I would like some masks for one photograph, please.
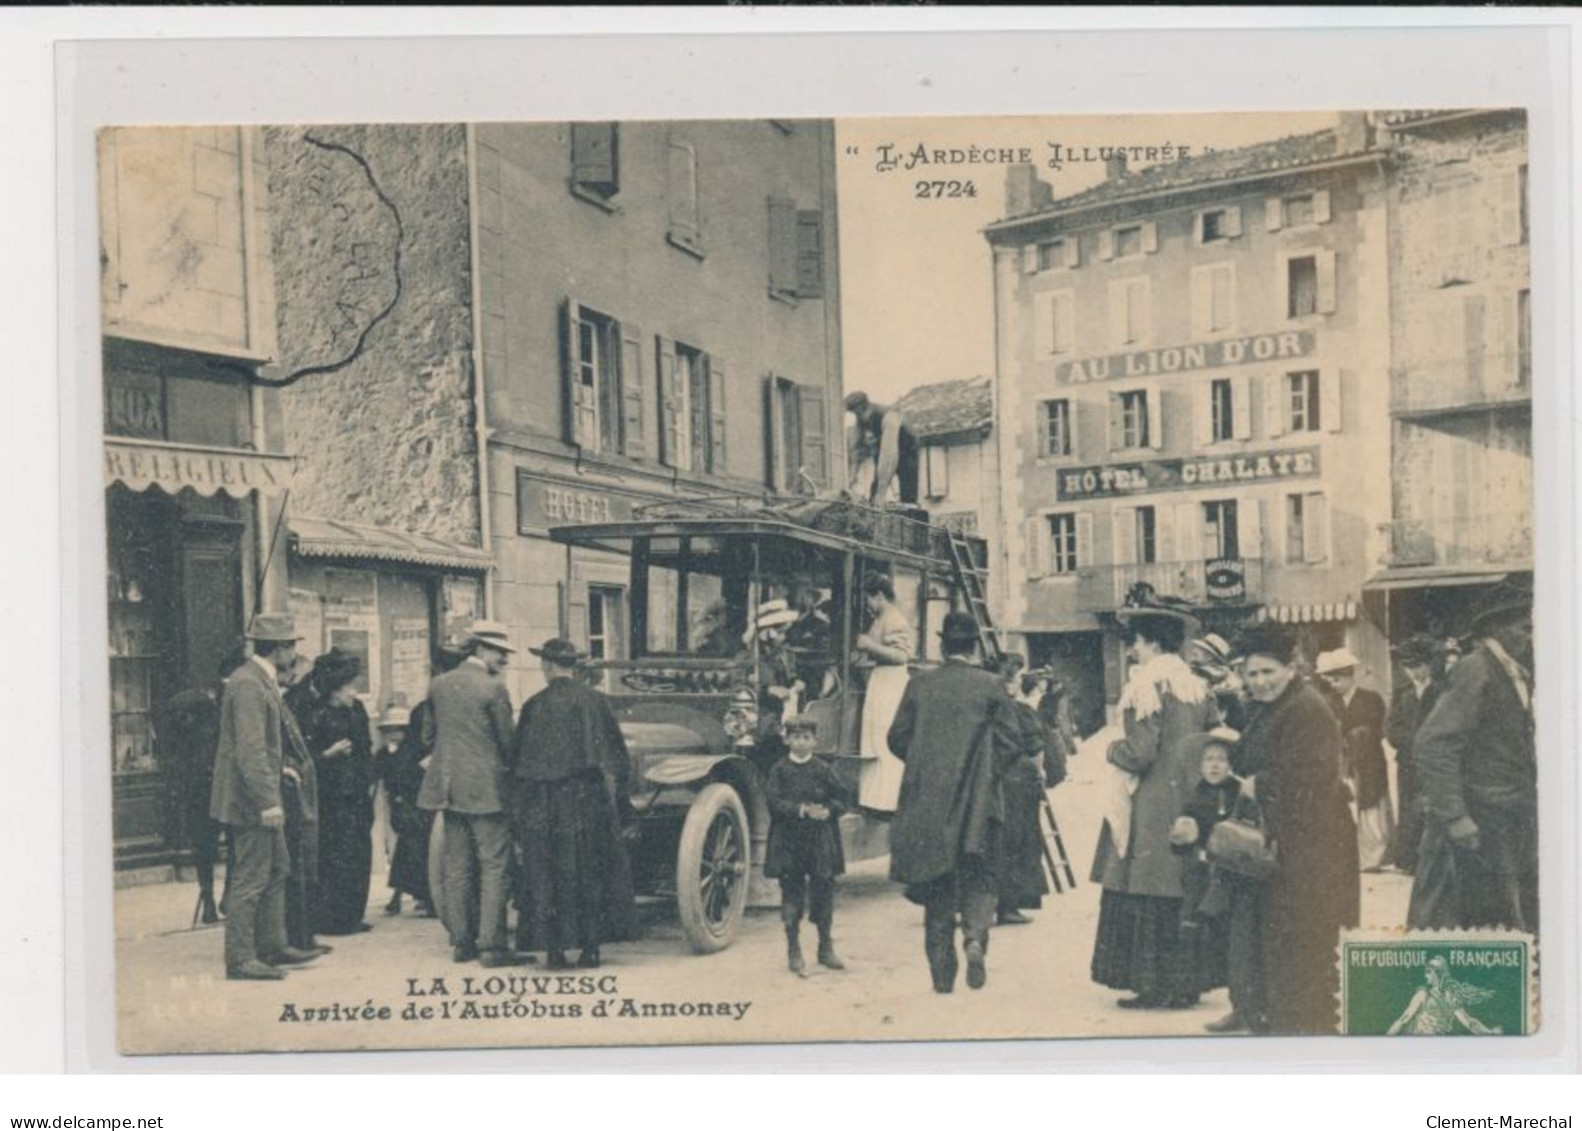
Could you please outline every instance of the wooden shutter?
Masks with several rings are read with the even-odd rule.
[[[798,210],[796,217],[796,294],[802,298],[822,298],[825,292],[824,275],[823,217],[819,209]]]
[[[785,449],[784,413],[780,387],[781,379],[772,373],[765,376],[763,383],[765,434],[766,482],[772,490],[784,490],[790,486],[791,473],[788,469],[788,455]]]
[[[680,401],[677,383],[675,343],[669,339],[662,336],[656,338],[656,349],[660,419],[660,461],[667,466],[680,468]]]
[[[1125,284],[1112,282],[1107,289],[1108,303],[1108,324],[1110,341],[1113,347],[1120,349],[1130,348],[1127,339],[1127,326],[1128,298]]]
[[[1205,242],[1205,224],[1206,212],[1199,212],[1194,214],[1193,221],[1193,238],[1194,242],[1201,245]]]
[[[571,124],[572,164],[572,175],[574,183],[612,195],[618,188],[616,122],[587,122]]]
[[[1035,449],[1039,457],[1046,457],[1054,454],[1050,438],[1050,426],[1051,420],[1050,401],[1041,399],[1036,404],[1035,422],[1036,420]]]
[[[1211,378],[1199,385],[1196,410],[1194,414],[1194,441],[1196,446],[1200,448],[1208,446],[1214,442],[1213,426],[1215,380]]]
[[[927,493],[930,498],[943,499],[949,495],[948,448],[941,444],[926,444],[924,447],[927,471]]]
[[[1240,237],[1242,233],[1242,214],[1240,206],[1230,206],[1225,209],[1225,215],[1223,227],[1223,233],[1228,238]]]
[[[1113,565],[1126,565],[1135,564],[1138,560],[1137,529],[1137,508],[1128,506],[1116,506],[1112,512]]]
[[[1027,274],[1036,274],[1039,270],[1039,245],[1035,243],[1023,247],[1022,266],[1023,272]]]
[[[1499,180],[1499,199],[1495,214],[1495,230],[1497,243],[1502,246],[1512,246],[1521,243],[1522,188],[1520,168],[1513,168],[1501,174]]]
[[[824,388],[796,385],[800,408],[801,466],[818,489],[829,486],[829,433],[827,401]],[[794,473],[790,489],[794,493],[800,493],[808,487]]]
[[[1341,376],[1340,369],[1330,367],[1318,371],[1321,425],[1325,431],[1340,432],[1343,424]]]
[[[1103,229],[1098,234],[1098,254],[1100,259],[1106,261],[1113,260],[1115,256],[1115,238],[1113,229]]]
[[[1276,438],[1284,435],[1287,429],[1289,406],[1288,384],[1286,374],[1280,373],[1265,377],[1262,381],[1266,438]]]
[[[1080,266],[1081,262],[1080,239],[1076,232],[1064,238],[1065,266],[1069,269],[1074,269]]]
[[[1307,563],[1319,563],[1328,560],[1328,519],[1325,495],[1321,492],[1310,492],[1305,495],[1303,509],[1303,542],[1304,558]]]
[[[1479,389],[1484,385],[1485,359],[1487,348],[1487,336],[1485,326],[1485,303],[1482,295],[1466,295],[1462,302],[1462,332],[1465,375],[1468,385]]]
[[[1117,393],[1111,392],[1108,396],[1109,422],[1109,450],[1118,451],[1123,448],[1124,440],[1123,415],[1121,396]]]
[[[768,218],[769,286],[776,294],[791,295],[796,294],[797,274],[797,210],[793,202],[784,198],[772,196],[768,199]]]
[[[1315,190],[1312,195],[1312,209],[1314,223],[1319,224],[1327,223],[1331,220],[1330,194],[1328,190]]]
[[[645,384],[643,380],[641,361],[642,351],[642,336],[638,327],[624,322],[617,327],[620,342],[619,375],[622,410],[622,450],[629,458],[646,459],[645,412]]]
[[[1141,233],[1141,242],[1143,251],[1146,255],[1158,252],[1158,242],[1157,223],[1153,221],[1147,221],[1142,224]]]
[[[1336,253],[1331,250],[1322,250],[1315,253],[1317,288],[1316,308],[1319,313],[1330,314],[1337,309],[1336,274]]]
[[[1040,578],[1048,574],[1052,539],[1052,534],[1048,517],[1043,515],[1035,514],[1027,518],[1024,526],[1025,560],[1029,578]]]
[[[1082,398],[1073,397],[1066,399],[1066,424],[1068,447],[1065,456],[1076,459],[1080,453],[1079,419],[1085,402]]]
[[[724,361],[715,355],[705,355],[704,362],[707,370],[708,408],[709,413],[707,426],[709,470],[716,474],[725,474],[727,470],[726,423],[726,398],[727,380]]]
[[[1046,357],[1053,354],[1055,343],[1055,294],[1046,292],[1034,296],[1035,348],[1037,357]]]
[[[1138,326],[1137,343],[1138,347],[1145,347],[1153,341],[1152,307],[1151,303],[1152,295],[1151,280],[1145,277],[1136,282],[1135,288],[1139,296],[1137,322]]]
[[[1231,380],[1233,438],[1240,440],[1252,438],[1251,381],[1247,375],[1238,375]]]
[[[597,402],[597,389],[588,389],[581,381],[581,337],[584,324],[579,303],[567,298],[562,310],[564,437],[568,442],[594,449],[598,447]]]
[[[1169,505],[1156,505],[1155,510],[1155,552],[1156,561],[1162,563],[1174,563],[1183,560],[1176,538],[1174,508]]]
[[[1151,384],[1145,387],[1148,437],[1148,448],[1159,449],[1164,446],[1162,402],[1163,392],[1158,384]]]
[[[1213,269],[1209,267],[1192,268],[1189,284],[1190,293],[1192,334],[1194,338],[1201,338],[1209,335],[1212,325],[1212,309]]]
[[[1202,517],[1202,503],[1179,503],[1170,508],[1174,511],[1173,521],[1178,562],[1193,562],[1203,560],[1205,553]],[[1167,509],[1161,505],[1160,511]]]
[[[1238,537],[1240,554],[1243,559],[1261,559],[1263,555],[1263,505],[1261,499],[1254,497],[1242,497],[1238,502]]]
[[[700,227],[696,159],[696,154],[693,146],[672,140],[667,147],[667,192],[671,233],[690,245],[700,240]]]
[[[1076,513],[1074,521],[1076,548],[1076,568],[1081,569],[1091,568],[1094,564],[1094,514],[1090,511],[1081,511]]]
[[[1266,199],[1266,225],[1268,232],[1280,231],[1283,226],[1283,200],[1279,197],[1271,197]]]
[[[1056,352],[1070,352],[1074,350],[1075,342],[1075,297],[1073,291],[1059,292],[1054,297],[1053,311],[1055,348]]]

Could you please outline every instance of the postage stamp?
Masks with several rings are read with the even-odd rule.
[[[1342,1033],[1362,1035],[1525,1035],[1538,1031],[1534,940],[1530,934],[1507,931],[1396,931],[1347,931],[1340,944]]]

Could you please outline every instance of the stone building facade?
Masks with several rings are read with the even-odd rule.
[[[999,463],[1006,519],[1002,570],[1025,581],[1008,592],[1004,618],[1034,659],[1065,670],[1083,723],[1096,726],[1123,686],[1125,662],[1112,616],[1138,581],[1194,604],[1207,626],[1225,632],[1260,616],[1301,625],[1309,651],[1348,645],[1377,673],[1388,671],[1387,650],[1379,628],[1360,615],[1361,597],[1390,515],[1388,167],[1367,118],[1342,114],[1338,128],[1129,172],[1117,164],[1104,183],[1058,200],[1029,166],[1011,170],[1005,218],[986,229],[994,255]]]

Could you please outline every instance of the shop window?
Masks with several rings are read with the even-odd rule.
[[[571,186],[575,195],[605,207],[611,207],[619,189],[619,128],[616,122],[589,122],[571,124]]]

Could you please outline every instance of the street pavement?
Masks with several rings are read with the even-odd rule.
[[[934,994],[923,955],[922,913],[887,878],[887,859],[855,864],[838,884],[835,936],[847,969],[839,973],[814,966],[804,979],[786,971],[782,928],[774,908],[751,909],[739,938],[726,951],[706,956],[691,953],[670,905],[655,900],[641,906],[641,941],[605,946],[603,969],[560,977],[532,965],[501,971],[454,964],[439,920],[382,913],[389,894],[376,874],[367,917],[373,931],[329,940],[335,952],[275,983],[229,982],[222,977],[222,927],[189,928],[196,889],[189,883],[166,883],[116,892],[119,1044],[123,1053],[562,1046],[575,1045],[1053,1037],[1197,1036],[1229,1007],[1223,990],[1210,993],[1193,1010],[1145,1012],[1117,1009],[1118,993],[1091,983],[1088,973],[1100,889],[1085,880],[1102,810],[1099,776],[1103,753],[1090,744],[1072,762],[1072,778],[1050,793],[1079,881],[1075,889],[1047,896],[1029,925],[996,928],[991,939],[987,988]],[[1410,877],[1384,872],[1363,876],[1363,925],[1403,924]],[[813,930],[804,926],[804,948],[812,959]]]

